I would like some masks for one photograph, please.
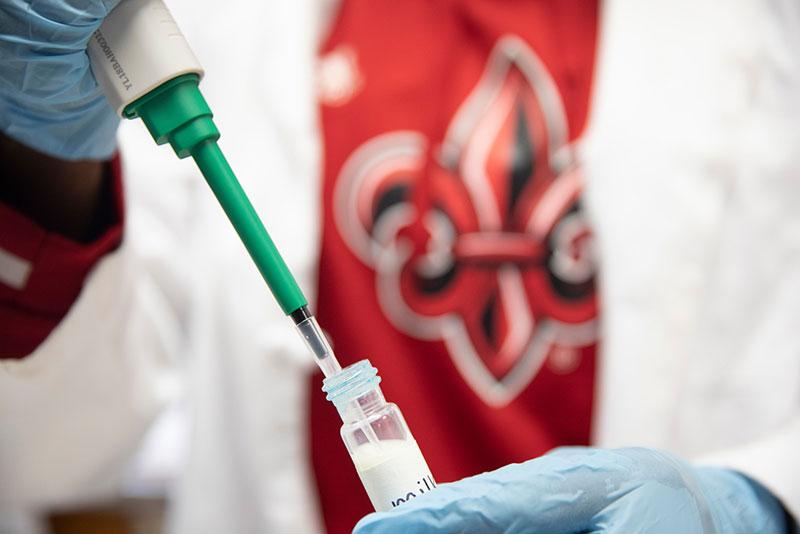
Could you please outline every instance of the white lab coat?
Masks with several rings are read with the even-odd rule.
[[[758,478],[800,515],[800,209],[800,41],[800,13],[791,0],[716,2],[619,0],[605,4],[590,124],[581,144],[588,180],[587,202],[594,222],[602,268],[603,336],[595,442],[601,446],[642,445],[666,448],[688,457],[735,467]],[[121,131],[129,212],[124,245],[98,265],[69,315],[32,357],[0,365],[0,512],[106,495],[126,484],[126,466],[143,433],[162,407],[181,398],[190,423],[175,485],[170,527],[176,533],[314,532],[320,527],[307,460],[305,386],[311,363],[191,162],[177,162],[167,147],[156,149],[140,123],[129,123]],[[266,3],[232,0],[221,11],[216,3],[176,0],[169,3],[208,72],[202,88],[215,112],[225,152],[306,293],[312,296],[318,232],[319,143],[313,89],[314,50],[321,7],[311,0]]]
[[[792,1],[639,2],[632,0],[606,4],[592,116],[584,148],[589,188],[587,196],[598,235],[604,324],[596,440],[602,447],[636,443],[670,449],[680,454],[734,467],[762,481],[798,515],[800,506],[800,178],[800,6]]]

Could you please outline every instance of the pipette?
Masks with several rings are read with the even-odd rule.
[[[212,119],[212,113],[198,87],[203,71],[162,0],[124,0],[110,13],[90,40],[88,51],[94,73],[112,106],[122,116],[130,119],[141,118],[157,144],[170,144],[179,158],[193,158],[285,314],[289,316],[326,377],[324,390],[343,418],[342,436],[366,490],[376,510],[387,510],[435,488],[436,484],[415,440],[396,405],[386,402],[379,387],[380,377],[368,361],[362,361],[342,370],[324,334],[308,308],[307,301],[246,195],[217,143],[220,135]]]
[[[157,144],[170,144],[179,158],[192,157],[215,195],[284,313],[290,317],[326,377],[338,373],[341,368],[324,334],[309,309],[306,299],[273,242],[217,143],[220,134],[212,119],[213,115],[198,86],[203,70],[162,0],[124,0],[109,14],[89,42],[88,52],[94,74],[113,108],[126,119],[141,118]]]

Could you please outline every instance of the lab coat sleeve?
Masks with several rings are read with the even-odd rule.
[[[761,483],[776,495],[795,518],[800,518],[800,479],[797,475],[800,462],[798,455],[800,448],[800,413],[784,426],[758,440],[743,446],[723,450],[700,458],[697,463],[731,468],[747,475]]]
[[[181,327],[178,320],[182,289],[172,261],[156,260],[158,248],[177,247],[177,221],[155,216],[152,202],[143,201],[130,211],[122,246],[98,260],[88,275],[79,294],[64,317],[34,351],[23,358],[0,360],[0,515],[101,497],[116,489],[129,460],[147,426],[176,389],[169,372],[181,346]],[[147,249],[129,234],[148,233]],[[58,270],[48,275],[58,283]]]
[[[733,4],[723,15],[712,4],[694,2],[677,9],[669,2],[648,4],[613,2],[603,3],[603,25],[591,125],[584,152],[588,178],[587,202],[593,213],[602,263],[603,341],[595,441],[602,446],[642,445],[668,449],[694,461],[734,467],[766,485],[796,516],[800,515],[800,371],[798,238],[800,234],[798,169],[800,56],[784,52],[799,49],[800,10],[795,2],[776,2]]]

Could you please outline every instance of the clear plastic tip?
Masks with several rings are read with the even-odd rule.
[[[322,371],[325,377],[329,377],[340,372],[341,367],[334,354],[326,338],[314,317],[310,317],[295,325],[298,331],[309,349],[315,357],[315,361]]]

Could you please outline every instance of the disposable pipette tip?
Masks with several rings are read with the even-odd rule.
[[[325,377],[331,376],[341,371],[341,367],[326,337],[313,316],[309,315],[304,319],[294,325],[297,329],[304,341],[306,345],[314,356],[316,362],[322,371]]]
[[[316,362],[326,378],[334,375],[342,371],[342,369],[336,357],[332,352],[325,357],[320,359],[317,357]]]

